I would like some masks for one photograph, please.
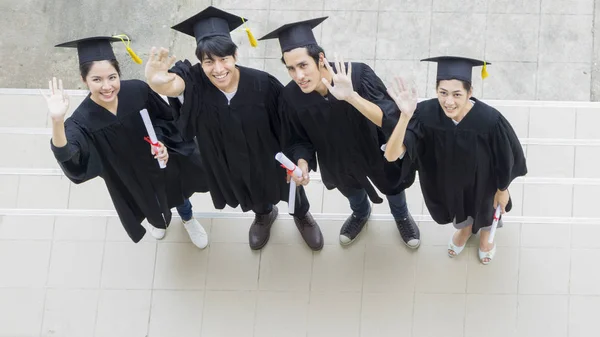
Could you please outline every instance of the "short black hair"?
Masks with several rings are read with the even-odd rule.
[[[320,53],[324,53],[322,54],[325,55],[325,52],[323,48],[316,44],[310,44],[305,46],[299,47],[297,48],[306,48],[307,52],[310,57],[314,59],[315,62],[318,66],[319,62],[319,57]],[[284,65],[285,64],[285,60],[282,53],[281,61]]]
[[[79,67],[81,76],[84,81],[85,81],[94,63],[95,62],[99,62],[101,61],[88,61],[90,62],[81,63]],[[115,68],[119,76],[121,76],[121,73],[119,64],[117,60],[113,59],[114,60],[107,60],[105,61],[109,61],[111,65]]]
[[[201,61],[205,58],[214,59],[214,57],[218,57],[235,56],[238,47],[230,38],[223,36],[213,36],[202,39],[198,44],[196,50],[196,54],[197,58]]]
[[[471,83],[463,80],[460,80],[456,79],[462,83],[464,89],[468,92],[472,89],[472,87]],[[438,88],[441,80],[437,80],[436,83],[436,89]]]

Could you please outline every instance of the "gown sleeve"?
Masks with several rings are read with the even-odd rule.
[[[141,82],[145,88],[146,96],[146,101],[145,106],[149,113],[158,140],[162,142],[168,149],[186,156],[192,155],[196,149],[196,144],[193,139],[185,140],[184,139],[174,120],[175,110],[158,94],[152,90],[145,82]]]
[[[424,128],[420,116],[425,108],[422,103],[419,103],[407,126],[403,142],[406,150],[398,159],[396,163],[402,168],[401,173],[401,180],[410,179],[418,169],[419,158],[423,150],[426,146],[424,136]],[[385,137],[389,139],[398,121],[397,118],[394,123],[389,125],[390,129],[388,134]],[[385,150],[384,146],[381,150]],[[392,121],[389,118],[388,122]]]
[[[400,114],[400,112],[396,104],[387,92],[387,88],[382,81],[368,65],[363,65],[364,69],[361,73],[359,95],[365,99],[379,106],[383,113],[382,120],[382,124],[381,128],[388,139],[398,121]]]
[[[200,105],[200,90],[201,85],[195,75],[191,63],[187,60],[179,61],[168,71],[179,75],[184,81],[185,85],[185,89],[183,93],[183,104],[178,97],[168,97],[169,103],[173,109],[174,117],[177,128],[179,129],[183,138],[187,140],[192,140],[196,134],[196,126],[198,115],[198,109]]]
[[[500,114],[498,120],[493,128],[491,140],[491,146],[493,162],[496,178],[496,188],[503,191],[508,188],[512,181],[516,178],[527,174],[526,160],[519,140],[514,130],[508,121]]]
[[[415,174],[418,169],[419,157],[424,146],[423,137],[423,126],[417,115],[417,110],[409,122],[406,130],[404,140],[403,142],[406,148],[405,152],[398,160],[399,164],[402,168],[401,173],[401,180],[407,179]]]
[[[419,118],[419,111],[418,107],[417,109],[412,117],[409,122],[405,133],[404,142],[406,149],[404,156],[404,158],[408,157],[411,161],[416,162],[418,158],[423,146],[423,125]]]
[[[146,107],[149,112],[149,115],[154,119],[159,119],[167,121],[174,121],[174,117],[175,113],[173,108],[157,93],[152,90],[145,82],[142,82],[145,87],[146,91]]]
[[[279,110],[282,126],[281,130],[282,136],[282,146],[284,154],[296,164],[300,158],[307,161],[309,165],[309,169],[315,171],[317,170],[317,163],[315,155],[315,150],[313,145],[310,141],[305,130],[298,119],[296,111],[294,109],[281,94],[279,101]]]
[[[417,162],[419,154],[423,147],[423,125],[419,118],[421,113],[419,112],[423,110],[423,105],[418,104],[416,109],[407,126],[403,142],[406,148],[406,152],[402,154],[398,160],[404,161],[404,157],[408,159],[406,161]],[[396,118],[394,122],[390,119],[386,120],[389,122],[389,132],[386,132],[386,139],[390,137],[399,120]],[[384,146],[381,150],[385,150]]]
[[[269,118],[270,128],[272,132],[276,137],[281,146],[282,140],[281,136],[282,132],[282,121],[280,117],[279,110],[279,99],[283,86],[277,79],[269,74],[269,85],[266,104],[266,108]]]
[[[85,182],[101,175],[103,168],[102,162],[99,154],[95,147],[83,129],[70,119],[65,120],[65,131],[67,140],[67,144],[63,147],[57,147],[50,141],[51,148],[58,163],[64,173],[73,183],[78,184]]]

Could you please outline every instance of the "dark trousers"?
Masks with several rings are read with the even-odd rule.
[[[306,215],[310,208],[310,205],[305,192],[303,186],[297,186],[296,190],[295,207],[295,213],[290,215],[295,217],[302,218]],[[273,208],[273,204],[265,204],[261,205],[253,207],[253,213],[261,215],[267,214],[271,212]]]
[[[338,189],[349,201],[352,211],[359,217],[366,217],[369,215],[370,207],[370,201],[366,192],[364,189],[338,188]],[[404,190],[400,193],[395,195],[390,195],[386,196],[392,214],[395,220],[401,220],[407,217],[409,213],[406,201],[405,191]]]

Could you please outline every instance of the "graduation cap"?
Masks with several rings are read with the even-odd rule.
[[[63,43],[55,46],[56,47],[77,48],[79,61],[79,64],[81,64],[93,61],[112,60],[116,60],[111,43],[121,41],[124,43],[129,54],[136,63],[141,64],[142,60],[137,56],[129,46],[131,41],[127,35],[116,35],[114,36],[100,36],[84,38]],[[124,42],[126,38],[128,42]]]
[[[471,83],[472,79],[472,68],[476,66],[483,66],[481,73],[482,79],[485,79],[488,75],[486,66],[491,63],[484,61],[462,57],[450,56],[442,56],[430,58],[420,60],[423,61],[438,62],[437,71],[437,80],[447,80],[454,79],[466,81]]]
[[[249,20],[242,17],[237,16],[212,6],[210,6],[202,11],[178,24],[170,28],[178,31],[196,38],[197,44],[204,38],[215,36],[222,36],[231,38],[230,32],[234,30]],[[249,28],[245,27],[244,29],[247,33],[251,44],[253,47],[257,47],[257,42]]]
[[[283,53],[296,48],[312,44],[318,44],[313,33],[312,29],[328,18],[327,16],[318,18],[286,24],[269,33],[258,40],[274,39],[278,38]]]

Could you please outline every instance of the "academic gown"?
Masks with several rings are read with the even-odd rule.
[[[129,237],[136,243],[142,239],[146,231],[141,223],[145,218],[156,228],[166,228],[171,220],[171,208],[183,204],[184,198],[188,198],[195,192],[206,192],[207,188],[201,168],[200,157],[194,142],[184,142],[172,122],[172,108],[144,82],[137,80],[121,81],[116,115],[97,104],[88,95],[70,118],[65,120],[66,146],[58,148],[51,143],[51,148],[60,166],[65,174],[72,182],[79,184],[99,176],[104,180],[117,213]],[[147,108],[159,141],[163,141],[169,152],[169,158],[166,169],[160,169],[157,161],[151,153],[149,144],[143,139],[148,135],[139,111]]]
[[[285,153],[296,162],[300,159],[305,159],[309,164],[310,169],[316,171],[319,166],[323,183],[327,189],[341,188],[365,189],[371,201],[382,204],[382,199],[378,194],[373,185],[385,195],[394,195],[400,193],[414,182],[414,174],[401,178],[401,167],[395,163],[389,163],[384,157],[380,147],[386,142],[385,133],[349,103],[337,100],[330,92],[325,97],[315,91],[305,95],[295,82],[291,81],[283,90],[280,101],[280,112],[282,116]],[[388,94],[385,86],[368,65],[361,63],[352,63],[352,71],[351,78],[354,90],[363,98],[379,106],[385,114],[399,114],[397,106]]]
[[[277,101],[282,85],[277,79],[265,72],[237,65],[240,75],[237,91],[230,102],[222,91],[213,85],[207,77],[199,64],[192,66],[189,60],[177,62],[170,71],[181,77],[185,83],[182,103],[178,98],[170,97],[169,102],[175,108],[177,125],[186,140],[196,137],[200,149],[214,207],[221,210],[227,205],[234,208],[240,206],[244,212],[288,200],[289,185],[286,181],[286,172],[275,159],[275,155],[281,151],[280,138],[281,124],[277,109]]]
[[[477,233],[479,229],[492,224],[494,212],[493,203],[496,190],[506,190],[514,179],[527,173],[526,162],[522,147],[512,127],[498,110],[472,97],[475,104],[458,125],[446,116],[437,99],[432,99],[418,103],[417,108],[407,127],[404,143],[406,150],[404,157],[400,161],[405,172],[418,169],[421,188],[426,205],[433,219],[440,224],[445,224],[455,221],[459,223],[465,221],[469,215],[474,219],[473,233]],[[398,120],[396,116],[386,116],[382,124],[387,133],[391,134]],[[509,212],[513,205],[511,199],[505,210]]]

